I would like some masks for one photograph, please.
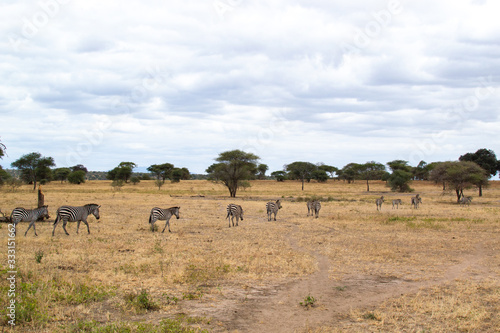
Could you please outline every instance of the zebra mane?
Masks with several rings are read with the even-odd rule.
[[[94,206],[100,206],[97,204],[91,203],[93,204],[88,204],[84,205],[85,207]]]

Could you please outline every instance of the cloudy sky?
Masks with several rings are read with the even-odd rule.
[[[7,147],[7,155],[0,163],[5,168],[25,153],[36,152],[53,157],[58,167],[83,164],[90,170],[108,171],[123,161],[135,162],[141,167],[167,162],[202,174],[220,152],[237,149],[255,153],[273,172],[294,161],[321,162],[338,167],[354,162],[405,160],[416,166],[421,159],[428,162],[458,159],[460,155],[482,148],[493,149],[500,158],[500,2],[495,0],[444,0],[440,1],[372,0],[195,0],[145,1],[43,0],[37,1],[3,0],[0,5],[0,139]]]

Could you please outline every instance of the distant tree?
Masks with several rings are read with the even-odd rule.
[[[359,175],[360,179],[366,180],[367,190],[369,193],[369,180],[381,180],[386,171],[386,169],[384,165],[380,163],[373,161],[360,165],[358,168]]]
[[[182,179],[183,173],[181,169],[179,168],[174,168],[171,173],[171,182],[174,183],[178,183]]]
[[[247,153],[240,150],[233,150],[220,153],[218,158],[216,158],[217,163],[213,164],[207,168],[206,172],[209,174],[209,179],[222,182],[228,189],[231,197],[235,197],[238,189],[242,184],[243,181],[255,178],[257,171],[257,163],[259,157],[251,153]]]
[[[499,162],[496,157],[494,151],[482,148],[478,150],[474,153],[468,153],[463,155],[459,157],[459,161],[467,161],[474,162],[487,172],[489,173],[489,177],[495,176],[499,170],[498,165],[499,167]],[[482,185],[478,185],[479,191],[479,196],[482,196]]]
[[[313,179],[320,183],[324,183],[327,182],[328,178],[329,178],[327,172],[318,168],[312,172],[312,179]]]
[[[155,181],[155,185],[158,187],[159,191],[164,184],[166,182],[161,179],[156,179]]]
[[[70,168],[62,167],[64,168],[57,168],[53,170],[53,178],[56,180],[60,180],[62,184],[65,180],[67,180],[70,173],[72,172]]]
[[[126,184],[129,180],[132,175],[133,171],[133,169],[138,166],[134,163],[132,162],[121,162],[118,166],[108,172],[106,178],[112,180],[123,180]]]
[[[278,182],[282,182],[286,180],[286,172],[284,171],[275,171],[271,173],[271,176],[275,178]]]
[[[166,163],[162,164],[154,164],[148,167],[147,170],[153,174],[156,178],[157,179],[164,181],[167,179],[171,179],[172,175],[173,174],[171,174],[174,168],[174,165],[169,163]]]
[[[141,181],[140,177],[136,176],[132,176],[130,180],[133,185],[137,185]]]
[[[266,177],[265,175],[269,168],[266,164],[259,164],[257,168],[258,171],[257,178],[261,180],[265,179]]]
[[[391,170],[392,171],[394,172],[396,170],[402,170],[406,172],[410,172],[411,174],[412,168],[412,167],[408,165],[408,161],[400,160],[396,160],[392,161],[387,163],[387,164]]]
[[[359,179],[361,167],[361,165],[357,163],[350,163],[345,166],[338,172],[340,180],[341,179],[349,181],[347,182],[349,183],[354,182],[355,179]]]
[[[86,167],[80,164],[73,166],[70,168],[72,172],[79,171],[83,171],[86,175],[88,172],[88,171]]]
[[[320,163],[319,165],[318,163],[318,169],[321,170],[326,171],[324,172],[328,173],[330,178],[333,178],[335,173],[336,173],[340,170],[339,169],[333,166],[331,166]]]
[[[438,183],[443,182],[455,190],[457,197],[457,201],[458,203],[463,195],[464,189],[468,189],[474,186],[479,187],[488,185],[489,173],[474,162],[466,161],[455,161],[451,162],[442,162],[437,164],[430,174],[430,179]]]
[[[403,192],[411,192],[412,190],[409,185],[412,181],[413,175],[410,171],[403,169],[396,168],[388,178],[387,180],[387,184],[391,189],[392,191]]]
[[[412,168],[412,170],[413,176],[415,180],[428,180],[429,176],[429,174],[432,169],[433,164],[427,164],[424,160],[420,161],[417,167]]]
[[[11,166],[20,170],[22,175],[22,178],[29,183],[33,183],[34,187],[32,188],[35,190],[39,180],[50,178],[50,167],[56,166],[52,157],[43,157],[39,152],[34,152],[29,154],[24,155],[20,158],[12,163]]]
[[[82,170],[78,170],[70,173],[67,177],[68,181],[72,184],[80,184],[85,183],[85,179],[86,173]]]
[[[289,178],[301,180],[302,186],[302,190],[304,190],[304,184],[305,180],[309,180],[312,179],[314,170],[317,170],[317,166],[309,162],[304,162],[299,161],[291,163],[285,166],[285,170],[289,173]]]

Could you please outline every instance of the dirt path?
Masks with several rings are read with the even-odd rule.
[[[471,278],[488,275],[490,270],[481,262],[488,253],[481,245],[477,246],[474,253],[456,259],[457,263],[449,267],[442,278],[426,281],[412,281],[402,280],[395,277],[365,276],[353,276],[342,281],[334,281],[329,278],[329,271],[331,264],[327,257],[316,252],[311,252],[299,246],[296,239],[298,228],[293,226],[287,238],[294,250],[312,255],[317,260],[317,271],[311,275],[285,284],[257,287],[253,286],[245,290],[226,288],[222,298],[213,303],[199,304],[189,310],[185,308],[189,313],[212,318],[223,324],[213,331],[228,332],[274,332],[272,333],[302,331],[309,327],[314,327],[331,323],[338,314],[345,313],[355,308],[359,309],[373,307],[390,298],[416,292],[421,288],[441,284],[459,278]],[[316,300],[313,308],[307,308],[299,304],[308,296],[313,296]]]

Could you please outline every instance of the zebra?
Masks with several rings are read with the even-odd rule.
[[[464,196],[460,199],[459,204],[461,206],[465,206],[465,205],[469,206],[472,200],[472,197],[470,196],[466,197]]]
[[[17,223],[22,222],[26,222],[30,221],[29,226],[25,233],[25,237],[32,225],[36,236],[37,236],[36,230],[35,223],[40,217],[46,218],[50,218],[48,211],[48,206],[46,205],[32,210],[19,207],[14,209],[11,214],[10,219],[14,226],[14,233],[16,233],[16,229]]]
[[[227,205],[227,214],[226,218],[228,219],[229,227],[231,227],[231,222],[234,228],[235,225],[234,222],[234,218],[236,218],[236,226],[238,226],[238,222],[240,218],[243,222],[243,210],[241,206],[240,205],[232,204],[232,203]]]
[[[278,212],[278,210],[282,208],[281,204],[279,199],[275,201],[277,202],[269,202],[266,204],[266,208],[268,217],[268,221],[271,221],[271,215],[274,214],[274,221],[276,221],[276,216]]]
[[[402,200],[400,199],[394,199],[396,200],[392,200],[392,209],[394,209],[395,205],[398,210],[399,208],[400,203],[402,206]]]
[[[384,196],[379,197],[381,198],[376,199],[376,200],[375,203],[376,201],[377,210],[381,210],[382,205],[384,201]]]
[[[100,217],[99,210],[101,206],[96,204],[87,204],[83,206],[62,206],[58,208],[56,218],[54,222],[54,226],[52,236],[54,236],[54,232],[57,225],[62,219],[63,223],[62,227],[68,236],[69,234],[66,229],[67,222],[77,222],[77,235],[79,231],[80,222],[84,222],[86,224],[88,232],[90,235],[89,225],[87,221],[87,217],[92,213],[98,221]]]
[[[168,225],[168,231],[171,232],[170,227],[169,219],[173,216],[171,215],[175,215],[178,220],[179,218],[179,211],[180,207],[176,206],[165,209],[160,208],[156,207],[152,208],[149,219],[149,223],[151,224],[151,231],[154,232],[154,225],[157,220],[165,220],[166,222],[165,226],[161,233],[163,233],[167,227]]]
[[[411,198],[411,206],[415,208],[416,209],[418,209],[419,203],[422,203],[422,200],[418,193],[416,196]]]
[[[319,216],[319,212],[321,208],[321,204],[320,201],[317,200],[307,201],[307,207],[308,211],[307,216],[311,215],[312,216],[313,216],[313,213],[317,219]]]

